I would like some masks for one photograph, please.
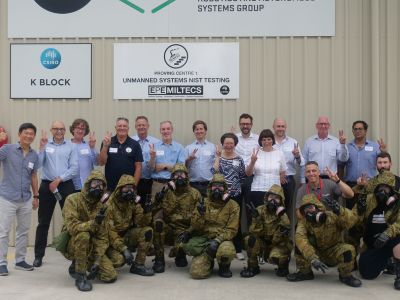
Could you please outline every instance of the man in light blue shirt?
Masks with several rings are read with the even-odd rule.
[[[93,170],[94,166],[98,165],[98,158],[99,154],[95,147],[96,143],[95,134],[90,132],[89,124],[86,120],[82,119],[75,119],[69,129],[73,137],[71,141],[75,146],[77,152],[78,162],[78,174],[72,179],[75,187],[75,191],[78,192],[81,190],[87,178]],[[84,137],[89,134],[88,142],[84,141]]]
[[[303,149],[303,156],[306,164],[309,161],[317,161],[322,178],[327,178],[327,174],[324,173],[328,167],[332,172],[337,173],[337,168],[338,162],[345,162],[349,159],[349,154],[346,142],[346,138],[344,135],[343,130],[339,130],[339,139],[329,134],[330,123],[328,117],[324,116],[320,116],[318,119],[316,124],[317,134],[307,139]],[[301,182],[305,184],[304,167],[301,173]]]
[[[154,148],[154,145],[161,141],[154,137],[148,135],[148,131],[150,126],[148,120],[147,116],[137,116],[135,122],[135,128],[137,132],[137,135],[131,137],[135,140],[140,144],[142,150],[143,160],[142,167],[141,178],[137,187],[137,193],[140,197],[144,199],[151,196],[152,184],[153,182],[151,176],[153,170],[149,168],[150,154],[150,147]]]
[[[186,164],[187,168],[188,168],[190,184],[191,186],[199,191],[203,197],[207,197],[207,187],[212,177],[211,169],[215,160],[215,156],[216,146],[212,143],[206,140],[207,129],[207,125],[204,121],[198,120],[193,123],[192,127],[196,140],[192,144],[185,146]]]
[[[42,136],[40,141],[39,154],[39,163],[42,168],[41,183],[39,190],[39,197],[38,224],[36,232],[35,245],[35,259],[33,264],[36,268],[41,266],[47,244],[48,231],[56,203],[59,202],[61,209],[63,208],[64,202],[67,196],[75,192],[75,188],[72,180],[78,173],[78,160],[75,146],[72,142],[64,140],[65,130],[65,126],[63,122],[59,121],[53,121],[51,129],[53,139],[48,141],[46,132],[42,130]]]
[[[154,145],[154,147],[150,147],[150,155],[149,168],[153,170],[152,177],[153,181],[152,192],[152,197],[154,197],[157,192],[159,192],[170,179],[172,170],[176,163],[180,163],[184,164],[186,159],[185,152],[183,146],[172,139],[173,130],[173,126],[171,121],[164,121],[160,123],[160,131],[162,138],[162,140]]]

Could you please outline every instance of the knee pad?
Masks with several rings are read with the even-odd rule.
[[[249,248],[253,248],[255,245],[256,241],[256,237],[254,235],[250,235],[248,239],[248,246]]]
[[[155,231],[159,233],[161,233],[163,230],[163,222],[160,220],[156,220],[155,223]]]
[[[344,263],[347,263],[352,261],[353,259],[352,254],[350,250],[345,251],[342,255],[343,255],[343,259]]]
[[[144,235],[145,239],[146,242],[152,241],[151,240],[153,236],[153,234],[152,230],[147,230]]]

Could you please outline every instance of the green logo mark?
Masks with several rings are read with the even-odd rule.
[[[118,0],[132,8],[138,12],[144,14],[146,10],[136,4],[128,0]],[[158,12],[169,5],[176,1],[177,0],[167,0],[152,9],[151,8],[151,13],[154,14]]]

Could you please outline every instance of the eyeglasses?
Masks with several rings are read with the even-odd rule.
[[[62,132],[65,131],[65,128],[53,128],[51,129],[57,132],[58,131]]]
[[[328,126],[331,124],[329,123],[317,123],[317,125],[324,126]]]
[[[75,127],[75,129],[83,131],[87,130],[86,129],[85,127]]]
[[[363,128],[353,128],[353,131],[362,131],[366,129]]]
[[[252,126],[252,123],[241,123],[238,125],[243,126]]]

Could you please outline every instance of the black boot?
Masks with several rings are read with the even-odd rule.
[[[75,260],[73,260],[68,270],[69,274],[72,278],[76,279],[75,263]]]
[[[254,277],[260,273],[260,269],[259,266],[254,267],[250,267],[250,266],[244,269],[240,272],[241,277],[248,278]]]
[[[178,267],[185,267],[189,264],[188,263],[185,252],[181,249],[180,248],[177,252],[175,259],[175,265]]]
[[[130,273],[131,273],[143,276],[153,276],[154,274],[154,273],[153,269],[147,268],[143,265],[139,265],[135,263],[133,263],[130,268]]]
[[[286,264],[284,265],[279,266],[277,267],[279,268],[275,269],[275,272],[276,276],[281,277],[286,277],[289,273],[288,264]]]
[[[340,274],[339,277],[340,281],[345,284],[351,287],[360,287],[362,284],[361,280],[360,280],[352,275],[351,273],[349,276],[344,276],[343,278]]]
[[[154,262],[154,264],[152,268],[153,269],[155,273],[163,273],[165,270],[165,261],[164,256],[158,257],[156,255]]]
[[[228,278],[232,277],[232,273],[230,269],[230,266],[229,259],[225,257],[223,257],[222,256],[221,261],[219,264],[219,268],[218,272],[219,276],[224,278]]]
[[[87,280],[86,275],[87,274],[80,273],[76,273],[76,277],[75,284],[79,291],[91,291],[92,289],[92,284]]]
[[[394,258],[394,268],[396,277],[394,283],[394,287],[396,290],[400,290],[400,259]]]
[[[286,277],[288,281],[296,282],[301,281],[308,280],[312,280],[314,279],[314,275],[312,271],[311,271],[308,273],[304,273],[300,271],[295,272],[297,273],[288,274]]]

